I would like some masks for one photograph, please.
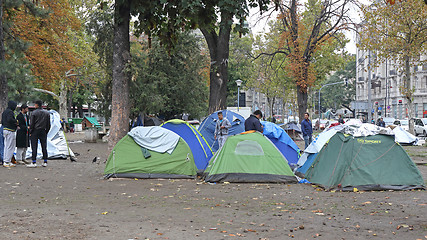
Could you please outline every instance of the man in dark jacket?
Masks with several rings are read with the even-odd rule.
[[[309,114],[305,112],[304,119],[301,123],[301,128],[303,135],[303,136],[305,143],[305,149],[311,144],[312,140],[312,135],[313,131],[312,128],[312,124],[309,118]]]
[[[13,101],[9,101],[7,109],[2,113],[2,121],[1,121],[3,128],[4,147],[3,160],[3,167],[9,168],[14,166],[16,165],[11,162],[15,149],[16,145],[16,136],[17,122],[15,118],[14,112],[16,108],[17,104]]]
[[[47,167],[47,161],[48,157],[47,150],[47,134],[50,129],[50,113],[42,108],[42,101],[39,100],[35,102],[35,106],[36,110],[32,112],[31,116],[30,125],[30,135],[32,151],[32,163],[26,166],[31,168],[37,167],[36,160],[37,157],[38,141],[40,141],[43,157],[44,162],[42,165],[43,167]]]
[[[259,120],[260,119],[262,118],[262,113],[260,110],[256,110],[253,114],[251,114],[249,118],[245,120],[245,131],[247,131],[254,130],[262,133],[263,132],[263,128]]]
[[[382,117],[378,119],[378,121],[377,126],[384,127],[385,127],[385,122],[384,122]]]
[[[18,128],[16,136],[16,159],[18,164],[28,164],[30,163],[26,161],[26,153],[27,149],[29,146],[29,119],[27,114],[28,110],[28,106],[26,104],[22,104],[21,107],[21,111],[16,118],[18,122]]]

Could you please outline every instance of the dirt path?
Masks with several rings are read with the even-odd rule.
[[[30,169],[20,166],[10,169],[0,168],[0,239],[212,239],[313,239],[427,239],[427,191],[414,191],[394,192],[390,191],[357,193],[325,192],[310,185],[300,184],[287,185],[277,184],[207,184],[194,180],[142,180],[128,179],[102,180],[104,161],[108,154],[106,143],[76,143],[81,135],[69,136],[73,151],[80,154],[76,163],[62,160],[50,161],[47,168]],[[427,165],[418,165],[425,179],[427,181]],[[100,164],[92,164],[92,159],[99,156],[102,160]],[[427,150],[414,148],[415,155]]]

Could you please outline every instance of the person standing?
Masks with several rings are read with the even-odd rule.
[[[381,127],[385,127],[385,122],[384,122],[382,117],[380,118],[379,119],[377,125]]]
[[[245,120],[245,131],[249,131],[254,130],[262,133],[263,132],[263,128],[260,122],[260,118],[261,120],[263,116],[261,111],[260,110],[256,110],[255,112],[248,117],[249,118]]]
[[[304,115],[304,119],[301,123],[301,128],[303,135],[303,136],[305,143],[305,149],[311,144],[312,140],[312,135],[313,131],[312,128],[312,124],[309,118],[309,113],[305,113]]]
[[[18,164],[28,164],[30,163],[26,161],[26,153],[27,149],[29,146],[29,119],[27,114],[28,112],[28,107],[26,104],[22,104],[21,107],[21,111],[16,118],[18,122],[18,127],[16,137],[16,159]]]
[[[47,161],[48,157],[47,150],[47,134],[50,129],[50,113],[42,108],[42,101],[38,100],[35,103],[36,110],[32,112],[30,120],[30,134],[32,153],[32,163],[26,166],[32,168],[37,167],[36,160],[37,157],[38,141],[40,141],[43,157],[44,162],[42,165],[43,167],[47,167]]]
[[[4,147],[3,158],[3,167],[9,168],[14,166],[16,165],[11,162],[16,146],[16,139],[17,121],[15,118],[14,112],[16,108],[17,104],[13,101],[9,101],[7,109],[2,113],[2,121],[1,121],[3,128]]]
[[[216,123],[216,125],[214,135],[215,140],[218,140],[219,148],[217,149],[221,149],[227,139],[229,130],[230,127],[231,129],[231,125],[227,118],[223,118],[223,114],[222,112],[218,112],[218,120]]]
[[[338,123],[343,124],[346,122],[344,121],[341,114],[339,114],[339,116]]]

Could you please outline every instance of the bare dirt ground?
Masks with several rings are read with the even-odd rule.
[[[0,168],[0,239],[259,239],[418,239],[427,239],[427,191],[337,192],[327,192],[307,184],[219,184],[211,185],[195,180],[143,180],[127,179],[103,180],[104,160],[108,157],[107,143],[92,143],[74,142],[84,137],[82,134],[68,134],[70,145],[74,152],[79,153],[78,161],[73,163],[68,160],[51,160],[47,168],[30,169],[20,166],[10,169]],[[405,147],[418,166],[427,181],[427,147]],[[92,163],[93,157],[101,157],[101,163]]]

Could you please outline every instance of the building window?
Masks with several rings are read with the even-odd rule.
[[[397,118],[397,108],[396,104],[394,104],[392,105],[393,117],[396,118]]]
[[[415,116],[417,119],[418,115],[418,105],[416,102],[414,105],[414,110],[415,108],[414,112],[415,110],[414,114],[414,118]]]
[[[399,104],[398,107],[398,119],[402,119],[402,104]]]
[[[423,112],[422,116],[425,117],[427,117],[427,103],[424,103],[423,106]]]

